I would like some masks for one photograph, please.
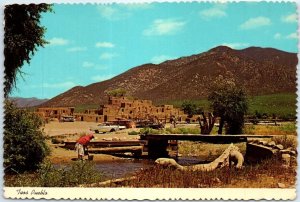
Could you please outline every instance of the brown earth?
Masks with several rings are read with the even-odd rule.
[[[139,137],[136,135],[128,135],[128,131],[137,130],[139,129],[127,129],[125,130],[102,134],[96,134],[90,131],[89,127],[98,125],[97,123],[89,122],[50,122],[43,127],[46,136],[51,138],[55,138],[66,141],[71,140],[77,140],[81,135],[93,133],[96,140],[100,140],[104,138],[117,138],[123,140],[129,140],[136,139]],[[50,154],[49,159],[52,163],[59,164],[65,164],[74,161],[78,154],[73,150],[69,150],[62,148],[63,144],[52,144],[51,140],[46,141],[50,147],[51,151],[51,156]],[[93,162],[119,161],[123,159],[123,158],[118,157],[110,155],[102,154],[93,154],[94,156]]]
[[[118,88],[123,88],[127,90],[128,94],[134,97],[142,99],[149,99],[155,102],[159,102],[171,100],[194,99],[204,98],[208,96],[210,83],[219,75],[233,75],[239,85],[243,86],[249,95],[257,95],[279,93],[296,92],[296,66],[298,61],[296,53],[290,53],[271,48],[266,48],[252,47],[241,50],[235,50],[225,46],[220,46],[203,53],[164,62],[158,65],[152,64],[145,64],[131,69],[109,80],[91,84],[85,87],[79,86],[73,88],[61,94],[42,104],[42,106],[75,106],[87,104],[94,104],[105,103],[107,99],[106,91]]]

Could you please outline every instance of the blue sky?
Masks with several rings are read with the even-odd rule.
[[[50,43],[43,48],[39,48],[33,57],[29,65],[25,64],[21,69],[25,74],[17,79],[17,87],[10,96],[46,98],[51,98],[75,86],[84,86],[111,78],[133,67],[147,63],[159,63],[167,60],[200,53],[219,45],[226,45],[236,49],[242,49],[250,46],[271,47],[290,52],[298,52],[296,3],[261,3],[253,2],[217,4],[213,3],[195,3],[167,3],[135,4],[85,5],[81,4],[73,5],[68,4],[62,5],[55,4],[53,7],[54,13],[44,13],[40,23],[47,28],[45,39]]]

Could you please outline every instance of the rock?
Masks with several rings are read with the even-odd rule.
[[[263,145],[267,145],[268,142],[266,141],[261,140],[260,142],[259,140],[259,144]]]
[[[290,165],[291,158],[290,154],[283,154],[281,155],[282,163],[284,164],[281,164],[285,167],[289,167]]]
[[[278,183],[277,186],[278,184],[278,188],[286,188],[286,185],[282,183]]]
[[[292,156],[296,156],[297,152],[296,154],[296,151],[290,151],[290,153]]]
[[[284,150],[280,150],[279,153],[282,154],[290,154],[291,151],[286,149],[282,149]]]
[[[284,149],[283,145],[279,144],[275,146],[277,149],[282,150]]]
[[[276,145],[277,144],[273,141],[272,141],[268,143],[267,144],[267,145],[272,147]]]

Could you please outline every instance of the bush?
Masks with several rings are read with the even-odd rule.
[[[200,129],[198,128],[167,128],[165,129],[166,133],[173,134],[200,134]]]
[[[86,161],[80,161],[72,163],[70,167],[56,168],[51,164],[52,163],[47,162],[43,164],[42,165],[38,173],[39,177],[39,182],[40,186],[45,187],[71,187],[83,184],[88,184],[97,182],[101,180],[102,176],[95,168],[94,164],[92,162]]]
[[[138,135],[139,133],[140,132],[132,131],[127,133],[129,134],[127,135]]]
[[[275,136],[271,139],[277,143],[275,144],[280,144],[284,146],[284,148],[288,148],[290,147],[295,150],[297,149],[297,138],[296,136],[286,135],[282,135],[278,136]]]
[[[136,131],[132,131],[127,133],[129,134],[127,135],[138,135],[140,133]]]
[[[15,172],[20,173],[20,172],[36,170],[38,166],[44,159],[48,155],[50,151],[45,142],[45,138],[40,128],[43,123],[39,116],[35,114],[22,109],[18,109],[13,103],[9,101],[5,101],[5,109],[4,132],[4,168],[5,173]]]
[[[89,184],[97,182],[103,180],[103,175],[95,169],[94,163],[87,161],[80,161],[72,163],[70,166],[66,167],[57,168],[47,161],[39,165],[40,166],[39,170],[33,174],[26,173],[17,175],[10,176],[6,176],[5,182],[5,186],[9,186],[13,187],[18,186],[18,187],[22,186],[39,187],[72,187],[84,184]]]
[[[140,130],[140,134],[146,134],[144,135],[151,134],[161,134],[162,132],[162,131],[150,128],[144,128]]]

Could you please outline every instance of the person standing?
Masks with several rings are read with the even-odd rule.
[[[92,134],[88,134],[90,135],[86,135],[79,138],[76,142],[77,142],[75,146],[75,149],[78,155],[78,160],[83,160],[84,154],[85,156],[85,151],[87,150],[87,146],[89,143],[94,137],[94,135]]]

